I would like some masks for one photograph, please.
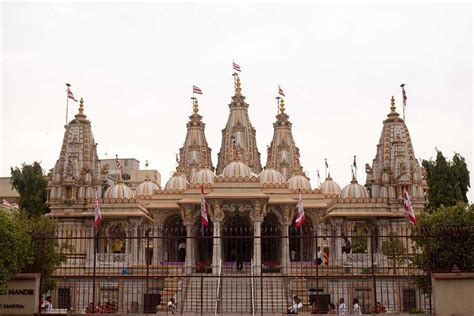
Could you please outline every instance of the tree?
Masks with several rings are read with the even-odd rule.
[[[32,261],[32,257],[30,253],[31,245],[31,239],[25,225],[23,225],[21,221],[18,221],[15,213],[8,213],[5,209],[0,209],[0,289],[0,293],[3,293],[7,288],[7,282],[21,270],[24,266]]]
[[[462,271],[470,271],[474,269],[474,207],[463,203],[459,203],[454,206],[441,207],[431,214],[427,212],[423,212],[417,216],[417,224],[412,233],[412,238],[415,244],[417,250],[417,255],[411,258],[413,267],[428,272],[435,271],[450,271],[455,265]],[[417,277],[417,285],[426,291],[430,291],[430,285],[429,272],[425,276]]]
[[[464,157],[456,153],[454,155],[452,161],[447,161],[441,151],[437,151],[436,160],[423,160],[422,164],[427,173],[427,180],[429,187],[428,196],[429,202],[427,209],[431,212],[442,206],[453,206],[460,202],[468,203],[467,194],[470,186],[469,173]]]
[[[405,254],[405,249],[401,240],[391,231],[388,236],[388,239],[383,241],[381,249],[383,254],[391,261],[394,274],[397,274],[397,264],[403,263],[406,257]]]
[[[42,292],[54,289],[55,285],[54,279],[51,277],[56,269],[67,260],[65,253],[67,251],[72,252],[71,246],[65,245],[60,245],[56,235],[57,223],[54,219],[43,216],[28,219],[26,214],[22,211],[22,218],[32,239],[30,251],[32,259],[23,269],[22,272],[38,273],[42,273]]]
[[[365,253],[367,252],[368,242],[368,235],[367,231],[365,227],[357,226],[355,232],[355,233],[352,237],[352,253]]]
[[[29,217],[37,217],[48,212],[48,208],[46,206],[46,200],[47,196],[46,194],[47,182],[44,176],[40,163],[36,162],[32,164],[23,163],[21,169],[17,167],[11,169],[11,179],[12,187],[17,190],[20,196],[19,207],[27,211]]]

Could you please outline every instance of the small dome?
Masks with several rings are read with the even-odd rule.
[[[215,174],[214,172],[207,168],[204,168],[195,173],[193,177],[191,182],[194,184],[213,184],[214,180]]]
[[[168,190],[185,190],[187,186],[188,182],[186,179],[187,178],[183,175],[174,175],[173,177],[168,180],[165,186],[165,189]]]
[[[121,199],[125,198],[129,199],[134,197],[135,196],[133,191],[126,185],[122,182],[120,181],[111,186],[105,191],[104,198],[111,198],[116,199],[121,198]]]
[[[250,177],[252,176],[252,172],[250,168],[247,165],[240,161],[235,161],[230,163],[225,167],[223,171],[222,176],[227,177]]]
[[[329,175],[324,182],[320,185],[319,189],[322,193],[327,194],[338,194],[338,196],[341,192],[341,189],[339,185],[334,181],[333,180]]]
[[[261,182],[262,183],[266,183],[268,184],[273,183],[284,184],[285,182],[284,176],[278,171],[274,169],[268,168],[269,169],[265,169],[260,173],[259,178]]]
[[[153,182],[147,177],[144,182],[141,183],[137,186],[135,191],[137,195],[146,195],[150,196],[154,194],[159,188],[157,184]]]
[[[311,188],[310,181],[305,176],[301,175],[293,175],[288,181],[289,189],[294,189],[292,190],[300,189],[311,190]]]
[[[365,187],[357,183],[357,182],[353,177],[353,179],[350,184],[344,187],[341,192],[340,197],[343,198],[368,198],[368,193]]]

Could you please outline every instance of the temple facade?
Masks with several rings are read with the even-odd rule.
[[[57,218],[62,236],[74,236],[81,241],[74,244],[74,255],[66,264],[83,266],[76,276],[90,275],[94,260],[100,266],[114,267],[113,263],[120,262],[121,273],[149,265],[155,269],[172,267],[179,276],[192,276],[202,272],[217,276],[228,263],[240,262],[258,276],[270,267],[283,276],[295,275],[293,268],[297,262],[312,262],[319,248],[324,251],[324,267],[348,267],[369,249],[373,249],[380,260],[384,260],[381,251],[381,242],[376,238],[371,238],[364,244],[367,249],[356,254],[346,245],[363,229],[370,226],[377,235],[392,227],[402,227],[406,221],[402,195],[404,188],[409,191],[415,213],[425,206],[427,186],[426,174],[416,159],[408,128],[397,112],[393,96],[372,163],[366,165],[366,185],[359,184],[354,174],[351,182],[342,188],[329,175],[319,187],[312,188],[302,166],[300,154],[292,133],[292,124],[285,108],[284,99],[280,100],[279,112],[273,125],[274,133],[267,148],[267,161],[263,169],[256,140],[256,130],[251,123],[239,76],[234,79],[235,94],[231,98],[227,122],[223,130],[221,147],[214,167],[210,148],[206,140],[205,124],[196,98],[193,110],[186,125],[187,133],[177,158],[176,172],[162,187],[152,170],[140,184],[131,186],[119,174],[112,181],[97,155],[97,147],[90,122],[84,113],[84,102],[81,98],[78,114],[67,125],[58,159],[49,176],[48,201],[51,211],[50,216]],[[301,230],[295,230],[294,221],[300,191],[304,205],[305,219]],[[94,245],[95,193],[98,198],[103,220]],[[100,285],[81,283],[81,292],[100,296],[96,300],[103,299]],[[201,224],[201,190],[203,190],[209,216],[209,226]],[[180,296],[178,286],[169,287],[165,284],[161,290],[168,295]],[[307,291],[310,285],[296,283],[289,296],[298,291]],[[87,300],[77,298],[74,306],[86,306]],[[120,295],[127,295],[126,285],[122,286]],[[144,306],[143,298],[137,298],[138,305]],[[342,236],[345,238],[323,238],[321,236]],[[58,276],[69,274],[60,268]],[[323,291],[331,291],[330,282]],[[348,300],[353,296],[349,293],[343,294]],[[151,242],[143,236],[154,236]],[[293,240],[300,235],[298,243]]]

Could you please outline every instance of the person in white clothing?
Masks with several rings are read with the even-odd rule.
[[[355,298],[353,300],[353,313],[356,315],[362,315],[362,311],[360,305],[358,304],[358,300],[359,299]]]
[[[49,312],[53,310],[52,300],[51,296],[47,296],[45,301],[42,306],[42,309],[47,312]]]
[[[288,310],[287,314],[298,314],[299,311],[303,306],[301,299],[297,296],[294,296],[293,300],[293,304],[288,308]]]
[[[340,298],[337,309],[337,313],[340,315],[346,315],[347,311],[347,308],[344,302],[344,298]]]

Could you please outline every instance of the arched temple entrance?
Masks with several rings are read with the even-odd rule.
[[[262,238],[262,261],[265,265],[265,262],[272,263],[276,263],[280,262],[282,249],[281,242],[281,228],[277,217],[274,213],[270,213],[266,215],[262,224],[261,232]]]
[[[239,214],[237,214],[225,220],[222,231],[223,241],[223,252],[222,254],[223,262],[235,262],[239,260],[243,262],[250,262],[252,257],[253,243],[253,234],[249,219]]]
[[[185,260],[186,229],[183,223],[181,216],[179,214],[175,214],[168,217],[165,221],[163,227],[163,261],[168,262],[184,262]]]
[[[294,221],[289,228],[289,235],[290,261],[309,261],[313,260],[316,249],[316,242],[314,236],[313,225],[310,218],[306,217],[304,223],[297,229]]]

